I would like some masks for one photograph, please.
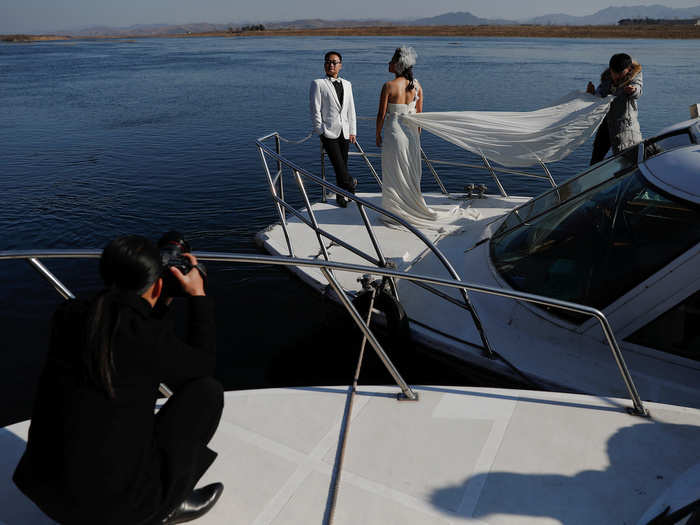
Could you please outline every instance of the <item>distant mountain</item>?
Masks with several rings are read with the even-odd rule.
[[[538,25],[585,25],[585,23],[580,22],[581,17],[579,17],[562,13],[557,13],[555,14],[545,15],[522,21],[524,23]]]
[[[622,19],[642,19],[646,18],[657,19],[684,19],[700,17],[700,6],[688,8],[671,8],[660,5],[640,6],[610,7],[601,10],[591,15],[583,16],[575,16],[563,14],[555,14],[536,17],[525,21],[525,23],[543,25],[615,25]]]
[[[502,25],[525,24],[550,25],[616,25],[622,19],[642,19],[646,18],[661,19],[683,19],[700,17],[700,6],[689,8],[671,8],[660,5],[645,6],[609,7],[591,15],[581,16],[574,16],[561,13],[541,16],[525,20],[490,19],[478,17],[469,12],[451,12],[435,16],[411,20],[339,20],[333,21],[318,19],[307,19],[285,22],[265,24],[268,28],[310,28],[397,25],[426,26],[451,25]]]
[[[469,12],[451,12],[436,16],[404,22],[409,25],[421,26],[444,25],[510,25],[518,23],[512,20],[496,19],[487,19],[478,17]]]
[[[590,15],[582,16],[574,16],[561,13],[542,16],[520,21],[501,19],[489,19],[476,16],[469,12],[451,12],[432,17],[409,20],[389,20],[375,19],[341,20],[304,19],[282,22],[261,23],[268,29],[315,29],[341,27],[380,26],[400,25],[423,26],[454,25],[502,25],[525,24],[548,25],[616,25],[621,19],[679,19],[700,18],[700,6],[689,8],[671,8],[660,5],[645,6],[609,7]],[[173,25],[161,24],[139,25],[117,28],[101,26],[90,27],[62,33],[78,36],[143,36],[234,31],[239,30],[243,24],[238,22],[223,24],[199,23]]]
[[[312,19],[300,19],[295,21],[280,22],[264,23],[266,28],[275,29],[317,29],[322,28],[345,27],[380,26],[391,25],[396,25],[396,23],[388,20],[373,19],[359,20],[334,20]]]
[[[237,22],[225,24],[197,23],[175,25],[161,24],[145,24],[123,27],[94,26],[63,32],[71,35],[88,37],[93,36],[145,36],[160,35],[238,31],[243,27],[252,23],[257,24],[262,22],[241,23]],[[293,21],[262,23],[267,29],[311,29],[341,27],[396,25],[396,22],[385,20],[334,20],[312,19],[299,19]]]

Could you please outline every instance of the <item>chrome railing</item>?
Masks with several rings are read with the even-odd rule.
[[[421,157],[444,195],[453,195],[448,190],[434,167],[436,165],[466,168],[480,170],[487,170],[494,180],[502,196],[507,197],[508,195],[505,190],[500,179],[498,177],[498,173],[514,175],[544,180],[550,183],[553,188],[558,187],[546,164],[540,161],[539,163],[545,173],[544,175],[494,166],[482,155],[481,157],[483,164],[476,164],[464,162],[450,161],[441,160],[428,157],[423,148],[421,148]],[[355,145],[358,150],[357,152],[349,152],[349,157],[358,156],[362,157],[365,162],[371,164],[370,158],[381,158],[381,154],[377,153],[367,153],[360,146],[357,140]],[[381,189],[381,181],[377,175],[372,164],[372,171]]]
[[[294,246],[287,227],[287,212],[292,214],[314,231],[320,247],[320,254],[329,261],[328,251],[322,240],[325,238],[369,262],[383,268],[388,265],[364,208],[369,208],[400,224],[415,235],[433,252],[452,278],[459,280],[459,276],[449,262],[435,245],[426,238],[419,230],[408,223],[402,218],[388,212],[326,181],[326,153],[320,143],[320,155],[321,177],[317,177],[287,159],[281,155],[281,141],[294,142],[281,137],[279,133],[275,132],[260,138],[256,141],[267,178],[269,187],[290,256],[294,256]],[[320,226],[313,211],[304,180],[321,187],[321,202],[327,202],[327,192],[334,193],[356,203],[376,255],[375,257],[333,235]],[[455,195],[449,192],[433,165],[444,165],[477,169],[486,169],[494,180],[502,196],[508,196],[499,178],[497,173],[509,174],[548,180],[553,188],[557,186],[546,165],[539,162],[546,175],[540,175],[523,171],[494,167],[485,156],[481,155],[482,165],[430,159],[421,147],[421,157],[431,173],[443,194],[452,199],[463,199],[465,195]],[[451,298],[446,299],[468,311],[479,334],[484,352],[491,357],[495,355],[479,317],[478,313],[465,291],[461,289],[462,303]],[[295,182],[299,188],[308,214],[308,219],[301,210],[296,210],[285,197],[284,166],[293,172]],[[380,153],[366,153],[358,140],[354,142],[357,152],[349,152],[350,156],[360,156],[381,190],[382,181],[371,161],[372,157],[381,157]],[[449,296],[423,283],[416,283],[433,294],[445,299]],[[394,296],[398,299],[398,289],[395,281],[391,278],[389,283]],[[269,156],[276,165],[276,170],[273,177],[268,161]],[[274,140],[274,151],[265,143],[270,140]],[[296,143],[301,143],[311,138],[311,134]],[[375,120],[368,117],[358,117],[358,120]],[[470,188],[468,198],[472,198]],[[487,187],[482,185],[482,192]]]
[[[439,165],[480,170],[486,170],[493,180],[502,196],[509,197],[498,175],[499,174],[513,175],[544,180],[550,183],[553,188],[558,187],[546,164],[540,160],[537,161],[545,175],[524,171],[495,166],[482,154],[473,154],[480,158],[482,164],[476,164],[465,162],[447,161],[429,158],[422,147],[421,150],[421,158],[431,173],[443,194],[456,198],[463,198],[459,196],[455,197],[447,189],[434,166]],[[366,153],[356,140],[355,146],[358,152],[349,152],[349,156],[361,156],[381,189],[381,180],[369,158],[381,158],[381,153]],[[321,176],[325,180],[325,171],[324,152],[321,146]],[[374,121],[376,118],[359,116],[357,121]],[[322,200],[325,202],[325,193]]]
[[[293,243],[288,231],[286,212],[292,215],[313,230],[320,247],[320,252],[326,261],[330,260],[328,252],[323,240],[325,238],[342,247],[379,268],[387,268],[388,264],[367,214],[366,209],[370,209],[402,226],[418,238],[437,258],[451,277],[459,281],[460,277],[446,257],[421,231],[400,217],[322,179],[282,156],[279,152],[279,134],[275,132],[258,139],[256,142],[267,179],[270,192],[278,214],[290,257],[295,257]],[[320,187],[323,191],[327,190],[342,196],[355,203],[376,255],[370,254],[338,237],[329,232],[318,223],[304,181],[307,181]],[[491,357],[495,356],[477,312],[466,291],[463,288],[460,292],[463,301],[460,305],[469,312],[482,342],[484,350]],[[302,210],[298,210],[284,198],[284,167],[291,171],[304,202],[307,218]],[[389,282],[393,295],[398,298],[398,291],[395,280],[390,277]],[[268,159],[275,161],[278,169],[273,176]],[[439,296],[444,295],[440,291],[423,284],[423,287]],[[271,149],[265,142],[271,139],[275,139],[275,150]]]
[[[333,270],[362,274],[370,273],[389,278],[397,278],[439,286],[503,297],[570,311],[593,317],[598,320],[604,335],[633,404],[629,411],[635,415],[648,416],[648,412],[642,402],[608,320],[602,312],[595,308],[528,293],[465,282],[455,279],[448,279],[407,273],[396,270],[327,261],[320,261],[291,257],[269,256],[253,254],[236,254],[212,252],[194,252],[199,260],[213,262],[266,264],[270,265],[318,268],[341,299],[341,303],[377,354],[401,390],[403,399],[417,400],[417,395],[402,378],[366,322],[358,312],[350,299],[333,275]],[[101,255],[99,250],[46,250],[44,251],[0,251],[0,260],[27,260],[63,297],[72,297],[70,291],[38,259],[60,259],[97,258]]]

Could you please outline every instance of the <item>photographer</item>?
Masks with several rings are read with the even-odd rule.
[[[207,446],[218,425],[224,401],[221,385],[212,378],[215,364],[215,334],[213,304],[206,295],[199,269],[182,272],[176,267],[162,267],[159,249],[145,237],[125,235],[110,242],[102,253],[99,267],[106,288],[91,300],[70,300],[60,305],[53,317],[48,357],[39,382],[27,445],[13,478],[18,487],[53,519],[63,524],[122,525],[188,522],[202,515],[213,506],[224,488],[219,482],[194,491],[195,485],[217,456]],[[153,316],[153,308],[163,292],[163,272],[170,272],[188,297],[190,312],[187,343],[175,337],[172,323]],[[154,411],[160,381],[175,392],[156,415]],[[183,256],[196,268],[196,258],[187,252]]]

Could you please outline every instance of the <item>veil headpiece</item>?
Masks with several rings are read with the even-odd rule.
[[[401,46],[398,50],[398,57],[395,62],[396,69],[398,74],[400,74],[404,71],[414,66],[416,62],[417,54],[413,48],[405,46]]]

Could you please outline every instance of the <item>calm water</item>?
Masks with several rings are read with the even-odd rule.
[[[254,234],[275,220],[253,139],[274,130],[294,140],[309,132],[307,93],[309,81],[322,74],[322,52],[333,47],[344,55],[343,76],[352,81],[359,115],[374,116],[381,83],[390,78],[385,67],[398,43],[411,43],[420,55],[414,72],[424,86],[426,110],[532,110],[596,80],[611,54],[625,50],[644,64],[645,92],[640,104],[640,122],[644,135],[653,134],[666,125],[687,118],[689,104],[699,102],[698,43],[691,41],[396,38],[269,38],[255,37],[4,44],[0,53],[0,250],[85,247],[100,248],[119,233],[139,233],[155,238],[168,228],[185,231],[196,250],[255,252]],[[265,385],[346,383],[350,378],[356,345],[340,335],[347,327],[343,316],[282,270],[270,267],[212,266],[210,292],[216,297],[219,322],[219,376],[229,389]],[[46,344],[49,315],[60,298],[23,263],[3,263],[0,279],[0,329],[2,333],[0,392],[0,423],[26,416]],[[483,380],[459,369],[448,374],[427,356],[410,354],[402,365],[409,382],[468,384]],[[77,293],[87,293],[97,285],[94,262],[76,263],[50,262],[51,268]],[[301,146],[284,145],[284,151],[301,164],[318,172],[318,143],[313,141]],[[590,144],[551,168],[560,181],[588,164]],[[424,137],[424,147],[431,156],[467,159],[466,155],[432,137]],[[440,170],[453,189],[482,178],[456,170]],[[366,150],[374,150],[372,123],[364,122],[357,133]],[[505,185],[510,192],[533,194],[543,187],[515,181]],[[364,381],[390,382],[377,365],[370,360]],[[362,190],[372,187],[370,177],[355,163]],[[436,190],[426,176],[424,190]]]

